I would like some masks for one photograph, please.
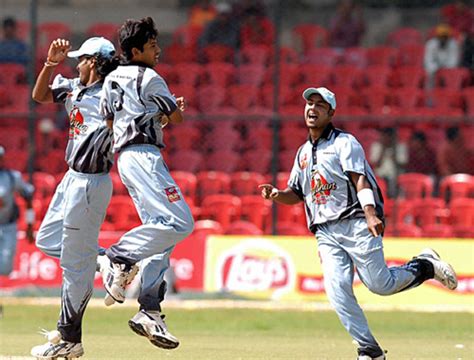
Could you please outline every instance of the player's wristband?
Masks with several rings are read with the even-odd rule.
[[[30,209],[26,209],[25,216],[25,220],[28,225],[33,224],[35,220],[35,213],[33,209],[31,207]]]
[[[58,63],[60,62],[55,62],[48,59],[47,59],[45,63],[44,64],[45,67],[54,67],[60,64]]]
[[[367,188],[364,188],[357,193],[357,196],[363,210],[365,206],[370,205],[375,206],[375,202],[374,195],[372,190]]]

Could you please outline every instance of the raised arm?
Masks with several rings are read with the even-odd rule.
[[[58,39],[52,42],[49,48],[47,60],[37,78],[32,94],[32,98],[39,103],[53,103],[53,94],[50,85],[51,79],[57,65],[59,65],[65,58],[71,47],[68,40]]]

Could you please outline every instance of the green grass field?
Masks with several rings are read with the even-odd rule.
[[[218,309],[190,310],[170,309],[166,314],[169,328],[182,342],[176,350],[167,351],[156,348],[144,338],[136,335],[127,327],[127,320],[135,314],[135,308],[116,306],[112,308],[91,307],[86,311],[83,330],[84,359],[168,359],[173,360],[208,359],[231,360],[244,359],[355,359],[355,347],[332,311],[283,311],[248,309]],[[372,328],[380,343],[389,350],[388,359],[474,359],[474,315],[470,313],[419,313],[395,312],[366,312]],[[0,319],[0,355],[7,359],[11,356],[28,356],[30,348],[45,341],[37,332],[42,327],[54,330],[59,310],[58,306],[33,306],[6,304]]]

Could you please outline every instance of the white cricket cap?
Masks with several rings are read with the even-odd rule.
[[[303,93],[302,95],[305,100],[309,100],[309,97],[314,94],[319,94],[326,102],[330,104],[331,107],[334,111],[336,108],[336,99],[335,94],[326,88],[325,87],[321,87],[317,88],[311,87],[312,88],[307,88]]]
[[[5,148],[2,146],[0,146],[0,156],[4,156],[5,152]]]
[[[106,58],[112,58],[115,54],[115,48],[113,44],[108,40],[102,37],[92,37],[85,41],[78,50],[68,52],[68,57],[74,58],[78,58],[82,56],[87,55],[92,56],[99,53]]]

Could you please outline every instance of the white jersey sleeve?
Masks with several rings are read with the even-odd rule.
[[[293,167],[291,171],[290,176],[288,180],[288,187],[292,189],[301,199],[304,199],[303,186],[302,176],[304,176],[304,172],[302,172],[300,164],[300,160],[299,158],[301,154],[304,145],[299,148],[296,156],[294,162]]]
[[[72,92],[74,88],[79,82],[79,78],[71,79],[66,78],[59,74],[54,78],[51,88],[53,95],[53,101],[56,103],[64,103],[66,100],[68,95]]]
[[[345,133],[337,137],[335,141],[335,149],[338,150],[339,158],[342,169],[344,173],[348,172],[352,172],[360,174],[365,175],[366,170],[365,163],[366,165],[366,160],[364,151],[360,143],[356,139],[355,137],[350,134]]]
[[[161,76],[157,75],[152,77],[143,90],[143,94],[145,98],[155,103],[158,107],[161,112],[168,116],[172,114],[177,108],[176,99],[171,93],[165,81]]]

